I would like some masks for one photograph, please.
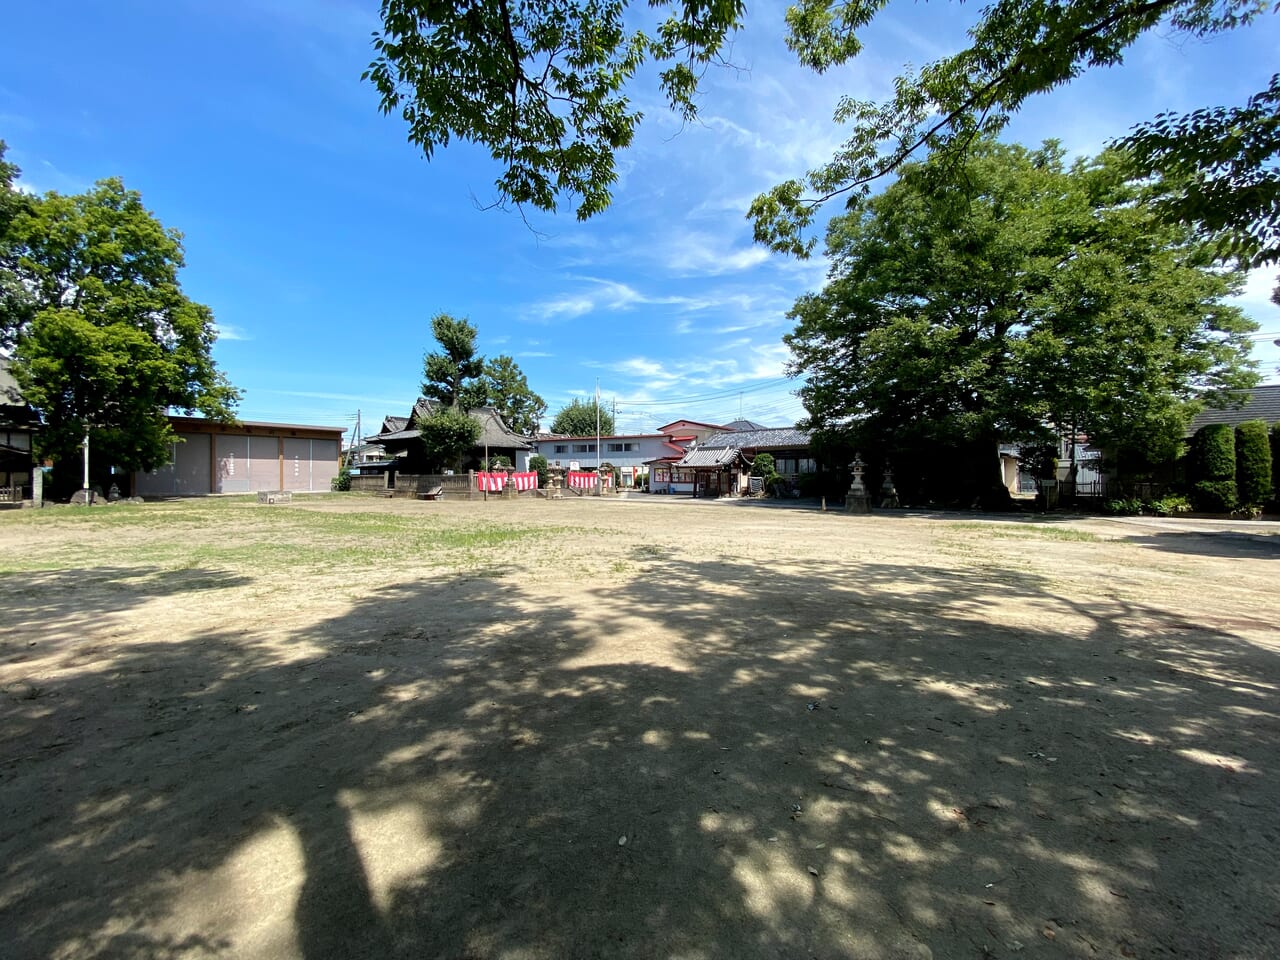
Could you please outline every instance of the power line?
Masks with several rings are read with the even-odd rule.
[[[787,377],[783,377],[764,382],[752,387],[740,388],[731,388],[706,394],[672,398],[661,400],[637,401],[623,401],[621,406],[628,407],[638,406],[655,407],[668,406],[706,402],[736,398],[740,394],[757,392],[769,389],[774,389],[786,383],[793,382],[793,378]]]

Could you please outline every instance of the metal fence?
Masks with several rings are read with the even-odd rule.
[[[1122,498],[1136,498],[1146,500],[1160,499],[1167,491],[1167,484],[1150,482],[1116,481],[1103,476],[1095,480],[1085,481],[1066,480],[1040,481],[1031,480],[1029,487],[1024,485],[1024,479],[1020,477],[1019,488],[1021,492],[1048,493],[1050,501],[1066,502],[1083,500],[1094,501]]]

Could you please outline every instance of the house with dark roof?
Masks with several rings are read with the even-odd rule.
[[[1263,420],[1271,427],[1280,421],[1280,384],[1274,384],[1254,387],[1241,405],[1218,409],[1205,409],[1193,419],[1187,431],[1187,436],[1191,436],[1202,427],[1211,424],[1228,424],[1235,426],[1247,421],[1256,420]]]
[[[803,475],[817,474],[820,464],[812,452],[809,432],[793,427],[718,432],[710,435],[704,441],[688,451],[682,459],[671,466],[671,476],[691,474],[693,496],[711,496],[740,495],[748,490],[750,469],[755,457],[762,453],[768,453],[774,458],[776,471],[797,488]]]
[[[379,434],[362,438],[365,443],[380,445],[385,451],[387,460],[393,463],[395,471],[410,474],[427,474],[440,465],[428,462],[421,436],[416,426],[417,421],[432,414],[441,405],[436,401],[419,397],[408,417],[385,417]],[[487,452],[490,459],[505,455],[518,471],[526,471],[533,446],[529,440],[518,435],[506,424],[497,410],[489,405],[469,411],[469,415],[481,425],[481,434],[477,444],[463,457],[462,470],[478,469]]]
[[[16,501],[31,498],[35,463],[33,456],[33,439],[39,420],[31,407],[24,402],[10,372],[8,359],[0,358],[0,500]]]

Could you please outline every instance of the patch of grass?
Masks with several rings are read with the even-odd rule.
[[[59,507],[13,513],[20,518],[9,529],[30,542],[19,556],[9,555],[0,570],[13,573],[142,563],[170,570],[229,569],[261,576],[323,569],[357,571],[409,565],[426,567],[447,564],[471,567],[494,563],[494,555],[532,539],[553,540],[578,528],[495,522],[472,516],[408,515],[366,511],[353,503],[351,511],[313,510],[296,503],[289,507],[262,507],[251,496],[88,508]]]
[[[1104,539],[1092,533],[1071,528],[1041,524],[986,523],[965,521],[948,524],[946,531],[978,532],[995,539],[1013,539],[1055,541],[1104,542]]]

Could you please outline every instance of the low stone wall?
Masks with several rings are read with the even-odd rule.
[[[467,499],[478,497],[479,493],[475,491],[474,477],[470,473],[447,475],[424,475],[396,474],[394,481],[395,486],[391,494],[395,497],[416,498],[419,493],[442,487],[446,498]]]
[[[371,475],[350,476],[350,489],[356,492],[375,493],[388,492],[387,475],[375,474]]]

